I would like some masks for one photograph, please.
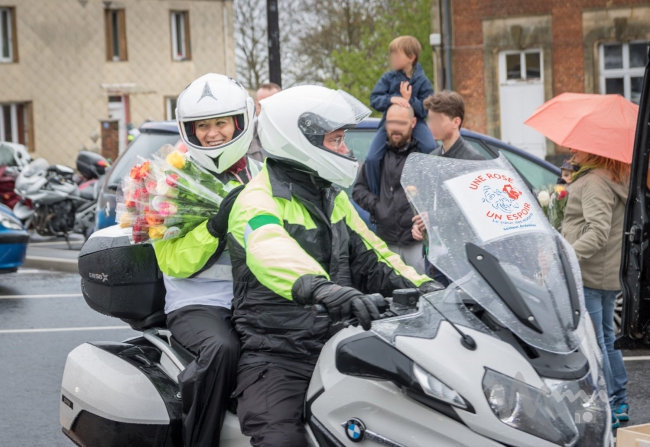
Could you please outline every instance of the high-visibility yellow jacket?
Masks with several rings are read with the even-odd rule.
[[[380,293],[389,297],[395,289],[416,287],[432,279],[416,273],[414,269],[404,264],[398,255],[388,250],[386,244],[367,228],[343,190],[331,185],[316,187],[314,177],[267,158],[266,167],[246,186],[237,199],[230,214],[228,228],[228,245],[232,262],[234,283],[233,320],[242,341],[243,364],[271,357],[275,360],[283,358],[311,363],[315,362],[327,336],[330,320],[315,315],[310,306],[313,280],[326,278],[339,285],[353,287],[364,293]]]

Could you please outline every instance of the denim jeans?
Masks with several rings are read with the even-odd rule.
[[[595,289],[584,287],[585,304],[593,322],[599,345],[603,353],[603,366],[610,402],[614,408],[627,403],[626,386],[628,378],[621,351],[614,349],[615,336],[614,329],[614,314],[616,297],[620,291],[611,291]]]

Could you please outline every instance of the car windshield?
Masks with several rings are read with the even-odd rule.
[[[427,296],[421,303],[420,318],[436,321],[440,319],[428,308],[431,303],[439,302],[451,315],[450,320],[480,329],[481,325],[467,314],[453,307],[465,301],[472,300],[528,344],[547,351],[565,353],[574,351],[581,341],[576,331],[579,319],[585,312],[580,296],[582,289],[578,261],[573,251],[552,228],[521,177],[503,155],[492,161],[470,161],[411,154],[406,162],[401,180],[410,202],[424,219],[426,229],[427,255],[433,266],[448,277],[453,283],[446,291]],[[428,326],[423,319],[416,324]]]
[[[119,185],[122,180],[134,164],[137,157],[148,158],[165,144],[175,145],[180,138],[179,134],[167,132],[157,132],[145,131],[140,134],[120,157],[112,168],[108,182],[109,187]]]
[[[493,150],[497,153],[501,152],[528,182],[536,190],[541,190],[553,185],[557,182],[557,174],[524,157],[506,149],[490,143],[485,143]]]

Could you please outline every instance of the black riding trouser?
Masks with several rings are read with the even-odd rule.
[[[184,447],[212,447],[219,446],[221,428],[229,405],[231,393],[235,385],[240,342],[231,322],[231,310],[216,306],[193,305],[184,307],[170,313],[167,318],[168,327],[175,339],[197,356],[178,376],[182,403],[183,437]]]
[[[297,364],[293,367],[289,365],[272,363],[258,363],[250,365],[241,365],[238,372],[237,383],[237,388],[234,395],[238,397],[237,411],[243,434],[251,437],[251,446],[256,447],[303,447],[307,445],[306,433],[302,419],[304,401],[314,366],[303,364]]]

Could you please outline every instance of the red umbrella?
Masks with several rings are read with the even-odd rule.
[[[638,112],[639,106],[618,95],[608,95],[569,93],[564,93],[541,105],[525,123],[559,145],[625,162],[631,164]]]

